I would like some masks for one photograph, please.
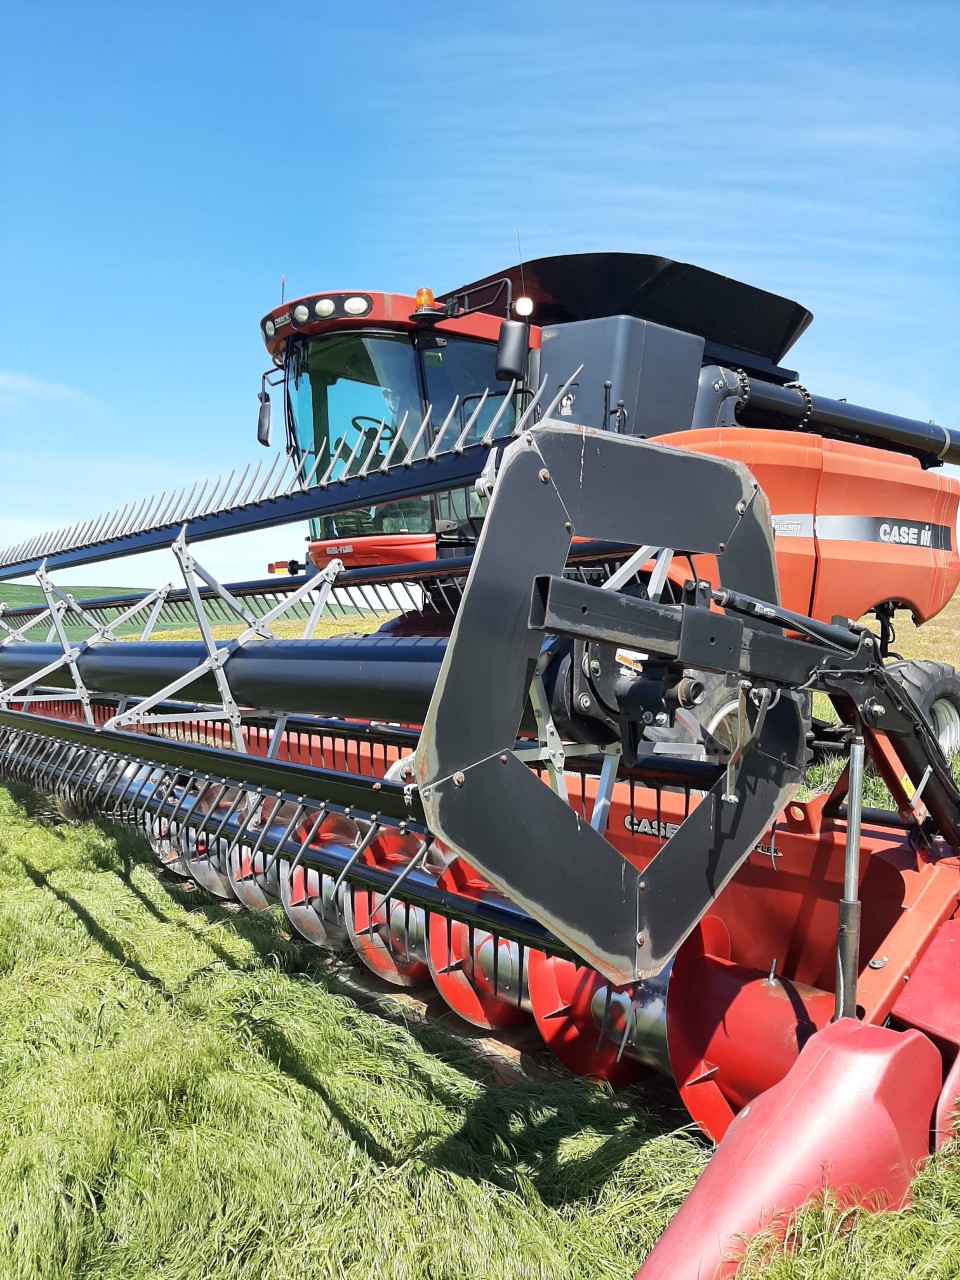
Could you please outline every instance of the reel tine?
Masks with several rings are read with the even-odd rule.
[[[530,403],[524,411],[519,420],[512,434],[515,437],[521,434],[527,427],[528,419],[533,416],[546,389],[547,385],[547,377],[545,374],[538,389]]]
[[[235,507],[238,495],[245,481],[251,467],[253,463],[247,463],[234,490],[233,490],[229,499],[226,504],[226,509],[231,510]]]
[[[122,821],[128,825],[136,825],[130,821],[136,809],[137,803],[151,775],[150,765],[144,764],[138,776],[141,776],[140,784],[126,808],[123,815]]]
[[[255,820],[258,813],[263,809],[263,799],[262,788],[258,787],[254,793],[246,792],[246,797],[248,804],[248,809],[242,821],[227,850],[226,857],[228,861],[239,846],[248,829]],[[250,800],[251,793],[257,797],[251,804]]]
[[[139,775],[139,771],[132,772],[132,761],[125,756],[122,760],[123,766],[123,775],[126,779],[120,793],[115,799],[110,811],[112,821],[122,821],[122,804],[131,787]]]
[[[373,815],[371,824],[367,831],[334,882],[333,891],[334,897],[342,886],[351,870],[372,842],[380,829],[375,815]]]
[[[453,453],[458,455],[462,453],[465,447],[465,443],[487,400],[490,393],[489,388],[485,388],[478,404],[474,412],[469,418],[460,435],[453,447]]]
[[[43,749],[42,741],[31,735],[23,735],[16,745],[11,776],[14,781],[22,783],[29,762],[37,752]]]
[[[305,855],[311,841],[327,815],[325,804],[321,809],[309,832],[302,842],[299,850],[288,869],[288,883],[292,883],[293,874],[301,863]]]
[[[245,797],[245,793],[242,787],[237,790],[236,795],[228,807],[223,817],[211,837],[212,842],[217,841],[226,825],[233,817]]]
[[[433,842],[433,837],[428,835],[423,840],[419,849],[408,862],[385,893],[378,904],[371,908],[371,921],[370,930],[372,933],[374,915],[381,907],[393,897],[396,891],[418,865],[422,863],[426,857]]]
[[[119,776],[118,770],[123,770],[123,760],[109,754],[104,764],[99,771],[101,775],[91,798],[91,805],[97,805],[100,796],[106,787],[112,787]]]
[[[516,391],[517,380],[513,379],[493,420],[482,438],[481,443],[484,447],[489,447],[493,440],[495,432],[512,401]]]
[[[568,378],[561,387],[545,411],[543,417],[549,419],[560,403],[563,397],[575,379],[583,369],[582,363]]]
[[[628,1041],[635,1015],[637,995],[637,987],[635,983],[631,990],[631,998],[625,1019],[624,1030],[622,1038],[617,1053],[616,1060],[619,1064]]]
[[[97,752],[90,773],[88,784],[84,790],[81,802],[85,805],[89,803],[92,808],[94,802],[91,798],[91,793],[96,783],[98,774],[102,768],[107,758],[106,752]]]
[[[447,430],[455,415],[459,402],[458,394],[454,399],[453,403],[446,417],[434,439],[426,455],[430,461],[436,458],[442,440]]]
[[[228,783],[224,780],[220,780],[213,800],[201,817],[200,825],[194,829],[197,837],[206,834],[208,825],[214,816],[225,793],[228,789]],[[211,786],[215,785],[211,779]],[[199,799],[195,804],[199,804]]]
[[[609,1017],[611,1009],[613,992],[611,983],[608,981],[605,988],[605,996],[604,1009],[599,1033],[594,1052],[598,1053],[604,1041],[609,1023]]]
[[[50,749],[43,741],[34,737],[25,735],[16,760],[13,775],[15,781],[22,784],[26,778],[36,755]]]
[[[265,863],[262,875],[267,876],[278,859],[281,850],[305,811],[306,805],[303,797],[299,797],[294,814],[288,823],[284,832],[274,849],[269,861]]]
[[[158,815],[164,801],[164,794],[161,789],[163,785],[171,775],[165,771],[160,771],[160,776],[158,782],[152,782],[147,792],[146,799],[137,814],[136,822],[137,828],[142,827],[147,830],[147,820],[151,810],[151,805],[156,803]],[[157,773],[155,769],[150,776],[152,777]]]
[[[400,425],[397,429],[395,433],[389,449],[383,462],[380,467],[380,471],[384,474],[388,472],[392,463],[394,455],[397,450],[402,439],[403,433],[409,414],[405,413]],[[426,417],[429,421],[432,407],[428,406]]]
[[[267,819],[260,831],[257,839],[251,851],[251,868],[256,858],[263,846],[270,830],[270,819]],[[280,794],[278,792],[278,801]],[[239,844],[239,840],[235,843]]]
[[[196,774],[192,774],[169,819],[171,823],[175,821],[186,801],[193,783],[198,780]],[[191,808],[202,801],[213,784],[213,779],[205,775],[198,792],[194,795]]]

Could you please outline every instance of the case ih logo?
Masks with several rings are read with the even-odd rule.
[[[880,524],[878,532],[880,540],[884,542],[928,547],[932,545],[932,537],[933,527],[929,525],[903,524],[893,524],[884,522]]]

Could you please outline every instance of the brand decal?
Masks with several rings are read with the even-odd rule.
[[[814,530],[814,520],[812,514],[800,513],[796,514],[775,515],[771,517],[775,535],[779,537],[812,537]]]
[[[625,829],[635,835],[654,836],[664,840],[671,838],[679,829],[682,823],[646,818],[637,818],[634,814],[629,814],[624,817],[624,825]],[[778,850],[770,843],[759,842],[754,848],[753,852],[772,857],[780,856]]]
[[[909,545],[930,546],[932,537],[932,525],[892,524],[883,521],[878,529],[880,541]]]
[[[822,541],[838,541],[865,542],[914,547],[942,551],[952,551],[953,535],[950,526],[917,521],[907,521],[889,516],[814,515],[805,513],[771,516],[776,537],[816,537]]]
[[[662,839],[668,839],[674,835],[682,824],[644,818],[639,819],[632,815],[627,815],[624,819],[624,827],[633,834],[646,835],[655,835]]]

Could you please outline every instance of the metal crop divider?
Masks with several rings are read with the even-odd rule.
[[[276,637],[271,625],[297,604],[313,595],[314,599],[303,637],[312,639],[337,576],[343,568],[342,561],[334,559],[288,597],[259,617],[254,614],[196,560],[188,546],[184,528],[173,544],[172,549],[179,563],[206,653],[205,659],[189,671],[138,703],[134,708],[120,712],[105,723],[106,729],[135,728],[176,723],[191,715],[195,717],[195,710],[150,715],[151,708],[169,699],[207,673],[212,673],[220,695],[221,707],[207,710],[204,718],[228,720],[235,749],[245,754],[247,747],[242,730],[242,714],[232,692],[224,667],[234,652],[256,641]],[[199,577],[247,627],[239,635],[220,647],[215,641],[197,584]],[[281,716],[273,733],[276,738],[286,718]]]

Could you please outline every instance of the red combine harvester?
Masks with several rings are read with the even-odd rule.
[[[624,1085],[654,1071],[671,1077],[693,1119],[720,1146],[693,1193],[642,1268],[643,1278],[732,1275],[742,1241],[828,1185],[842,1201],[904,1204],[915,1168],[949,1131],[960,1086],[960,799],[950,764],[960,745],[960,683],[946,664],[900,661],[893,648],[896,609],[922,623],[943,608],[960,580],[955,530],[960,486],[937,468],[960,459],[957,432],[811,394],[781,362],[812,317],[795,303],[688,265],[635,254],[542,258],[442,296],[321,292],[271,311],[261,326],[274,366],[262,379],[259,439],[270,443],[270,386],[283,381],[286,458],[147,500],[0,555],[0,578],[37,573],[46,605],[0,611],[0,771],[145,831],[166,868],[258,911],[280,904],[298,933],[322,947],[351,948],[375,973],[398,986],[431,982],[464,1020],[490,1030],[530,1020],[571,1070]],[[196,558],[203,540],[311,519],[313,573],[222,586]],[[175,553],[184,586],[80,604],[53,583],[54,571],[166,545]],[[843,755],[833,790],[803,801],[796,796],[813,748]],[[196,643],[150,639],[165,619],[198,626]],[[886,783],[890,809],[863,808],[865,769]],[[272,625],[283,616],[304,619],[303,639],[279,638]],[[834,723],[812,717],[812,693],[833,705]],[[344,620],[353,633],[316,638],[327,618]],[[211,625],[227,619],[239,634],[218,642]]]

